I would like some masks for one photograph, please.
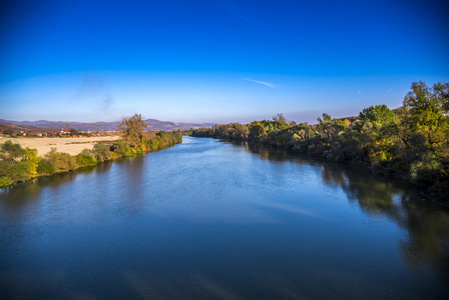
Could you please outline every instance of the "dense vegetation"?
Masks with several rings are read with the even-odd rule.
[[[335,119],[324,113],[317,124],[311,125],[303,123],[288,122],[281,113],[269,120],[255,121],[248,124],[233,123],[221,125],[216,125],[212,128],[202,128],[191,131],[192,136],[222,138],[264,143],[283,148],[288,151],[322,157],[329,160],[347,162],[358,165],[368,165],[373,172],[389,175],[397,175],[421,186],[426,193],[446,201],[449,197],[449,83],[439,83],[430,88],[422,81],[412,83],[411,91],[405,96],[402,107],[391,111],[386,105],[378,105],[363,109],[357,118]]]
[[[28,180],[36,176],[53,174],[77,169],[81,167],[94,166],[101,162],[112,160],[121,157],[129,157],[155,151],[173,146],[178,143],[182,142],[182,135],[179,131],[167,132],[161,131],[156,133],[152,132],[145,132],[141,131],[139,126],[133,126],[131,130],[123,132],[123,140],[120,140],[110,146],[102,143],[95,144],[92,150],[84,149],[80,154],[73,156],[66,153],[58,152],[56,148],[52,148],[50,152],[46,153],[43,157],[39,157],[36,149],[32,149],[28,148],[24,149],[19,144],[15,144],[10,141],[0,144],[0,186],[5,186],[16,182]],[[136,115],[126,119],[130,122],[135,121],[141,115]],[[138,132],[138,138],[136,139],[136,129]],[[132,135],[132,139],[127,135]]]

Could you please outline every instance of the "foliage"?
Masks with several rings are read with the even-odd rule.
[[[7,177],[0,177],[0,187],[10,185],[14,183],[14,182],[11,178]]]
[[[37,173],[41,175],[50,175],[54,173],[55,173],[55,167],[46,161],[45,160],[41,160],[38,165],[37,169]]]
[[[37,156],[37,149],[23,149],[20,144],[15,144],[10,141],[6,141],[6,142],[0,145],[0,186],[10,184],[13,182],[28,180],[34,175],[36,174],[36,169],[39,159]]]
[[[29,166],[29,172],[31,176],[33,176],[37,174],[37,168],[40,161],[41,160],[39,156],[38,158],[37,152],[37,149],[31,149],[27,147],[26,149],[26,153],[24,157],[24,162],[28,164]]]
[[[143,137],[143,132],[147,125],[140,114],[135,114],[134,116],[128,117],[124,117],[121,122],[118,126],[118,130],[122,132],[123,140],[127,143],[132,147],[137,148],[142,145]]]
[[[73,135],[71,136],[75,135],[79,135],[79,131],[72,128],[70,128],[70,135]]]
[[[31,179],[30,165],[25,162],[19,162],[14,164],[9,168],[8,173],[8,177],[14,181],[22,181]]]
[[[406,96],[403,103],[405,108],[407,108],[410,112],[406,119],[413,133],[420,133],[426,138],[426,147],[430,150],[435,153],[440,150],[441,146],[448,141],[449,129],[448,109],[449,109],[449,83],[437,83],[430,89],[424,82],[420,81],[412,83],[412,90]]]
[[[135,155],[136,153],[136,152],[135,148],[133,148],[128,144],[127,144],[122,140],[118,140],[113,147],[113,151],[117,156],[126,157],[130,157]]]
[[[178,143],[182,142],[182,136],[181,132],[177,131],[168,132],[164,131],[159,131],[154,138],[149,139],[144,141],[144,147],[145,145],[147,151],[155,151],[167,148],[172,146]]]
[[[371,106],[362,110],[357,118],[335,119],[325,113],[317,119],[318,123],[313,125],[288,123],[283,115],[279,114],[271,120],[254,121],[248,124],[230,123],[207,128],[200,128],[192,131],[191,136],[223,138],[264,143],[297,153],[302,153],[312,156],[319,156],[328,160],[348,162],[352,164],[366,164],[376,173],[396,174],[418,184],[436,196],[449,195],[449,83],[437,83],[431,88],[421,81],[412,83],[411,90],[404,98],[403,107],[391,111],[386,105]]]
[[[395,116],[393,112],[385,105],[376,105],[375,107],[371,106],[368,108],[363,109],[359,116],[360,120],[363,122],[367,122],[378,123],[383,126],[394,123],[395,121]]]
[[[83,149],[83,151],[79,154],[76,156],[76,160],[79,166],[82,167],[91,166],[95,166],[97,163],[98,162],[96,158],[95,159],[95,155],[91,150],[87,149]]]
[[[94,145],[92,153],[95,155],[95,159],[99,162],[107,161],[112,159],[112,155],[108,146],[100,142]]]
[[[57,152],[56,148],[52,147],[50,152],[44,155],[43,160],[49,164],[54,167],[55,172],[62,171],[67,171],[77,169],[79,166],[77,162],[75,157],[70,155],[67,153]]]
[[[15,144],[13,143],[9,140],[2,144],[0,144],[0,160],[1,160],[10,164],[14,163],[14,162],[22,160],[27,153],[27,151],[26,150],[22,148],[20,144]]]
[[[10,141],[0,144],[0,186],[4,186],[9,185],[15,182],[27,180],[34,176],[43,175],[50,175],[55,173],[68,171],[87,166],[94,166],[100,162],[111,160],[118,157],[132,156],[150,151],[155,151],[169,147],[182,142],[182,135],[180,131],[166,132],[161,131],[156,133],[150,133],[146,136],[142,135],[141,145],[137,147],[128,143],[124,140],[120,140],[111,147],[102,143],[98,143],[94,145],[93,150],[85,149],[77,156],[72,156],[66,153],[57,152],[57,148],[51,148],[51,151],[44,155],[42,158],[37,156],[37,150],[28,148],[24,149],[19,144],[15,144]]]

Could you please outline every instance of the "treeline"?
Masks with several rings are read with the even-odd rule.
[[[216,125],[212,128],[200,128],[192,131],[192,136],[221,138],[263,143],[283,148],[288,151],[322,157],[328,160],[346,162],[357,165],[368,165],[373,172],[389,175],[397,175],[421,186],[426,193],[446,201],[449,197],[449,83],[438,83],[430,88],[423,81],[412,83],[411,91],[405,96],[402,107],[391,111],[386,105],[378,105],[363,109],[357,117],[336,119],[324,113],[317,124],[311,125],[303,123],[288,122],[282,114],[278,114],[272,120],[254,121],[248,124],[233,123],[221,125]]]
[[[67,153],[57,152],[57,148],[51,148],[50,152],[46,153],[43,157],[39,157],[36,149],[22,148],[20,144],[15,144],[10,141],[0,144],[0,186],[4,186],[12,184],[16,182],[28,180],[36,176],[49,175],[56,173],[69,171],[88,166],[94,166],[101,162],[113,160],[122,157],[130,157],[167,148],[182,142],[182,134],[176,131],[170,132],[161,131],[156,133],[150,132],[145,132],[140,137],[138,145],[128,143],[126,140],[120,140],[110,146],[100,143],[95,144],[92,150],[84,149],[80,154],[73,156]]]

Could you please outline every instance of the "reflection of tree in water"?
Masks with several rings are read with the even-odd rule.
[[[341,188],[346,194],[349,201],[357,203],[362,210],[371,215],[384,216],[392,220],[401,228],[407,231],[407,238],[399,241],[402,255],[409,265],[416,268],[423,267],[429,264],[443,280],[449,280],[449,210],[431,202],[422,200],[422,196],[415,190],[401,182],[390,177],[380,177],[374,178],[369,172],[337,163],[324,162],[320,160],[307,159],[307,163],[317,163],[321,169],[321,177],[325,185],[335,188]],[[298,162],[304,162],[304,158],[292,155],[281,150],[244,142],[233,142],[235,146],[240,146],[251,152],[273,161],[281,161],[290,160]]]
[[[231,143],[236,146],[245,148],[246,150],[257,154],[263,158],[265,158],[271,161],[274,161],[279,162],[288,160],[292,156],[283,150],[269,147],[260,146],[260,144],[243,141],[232,141]]]
[[[363,172],[336,164],[322,164],[322,179],[325,184],[342,188],[350,201],[356,201],[362,210],[369,214],[385,216],[394,221],[399,226],[408,231],[407,239],[400,240],[400,247],[402,255],[412,267],[424,267],[428,264],[445,280],[449,280],[449,210],[436,204],[424,201],[417,192],[391,179],[381,178],[375,178]]]
[[[0,204],[6,209],[12,209],[16,208],[19,210],[24,209],[23,206],[30,202],[40,199],[40,195],[46,187],[49,187],[56,190],[65,188],[64,184],[71,182],[80,174],[88,174],[93,172],[100,173],[106,172],[111,166],[112,162],[107,162],[96,165],[98,166],[87,167],[68,172],[58,173],[48,176],[44,176],[33,179],[26,182],[21,182],[11,186],[5,187],[0,189]]]
[[[372,214],[381,215],[386,214],[396,220],[401,220],[404,212],[401,203],[407,197],[403,190],[396,189],[393,181],[388,181],[383,178],[374,178],[362,171],[343,167],[338,164],[326,164],[322,164],[321,175],[324,183],[331,186],[337,186],[343,189],[350,201],[357,201],[361,209],[366,212]]]
[[[407,223],[407,227],[409,234],[408,240],[401,241],[401,246],[402,252],[408,263],[413,266],[422,266],[427,262],[431,264],[433,268],[447,280],[449,280],[449,220],[447,211],[442,209],[433,211],[420,211],[425,209],[424,207],[420,208],[419,205],[407,204],[411,212]]]

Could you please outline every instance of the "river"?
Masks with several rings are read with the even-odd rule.
[[[374,177],[363,170],[340,164],[315,161],[259,146],[204,138],[183,137],[183,143],[168,149],[143,156],[104,164],[92,169],[45,177],[0,190],[0,299],[216,299],[444,299],[449,293],[449,210],[424,199],[414,188],[390,177]]]

